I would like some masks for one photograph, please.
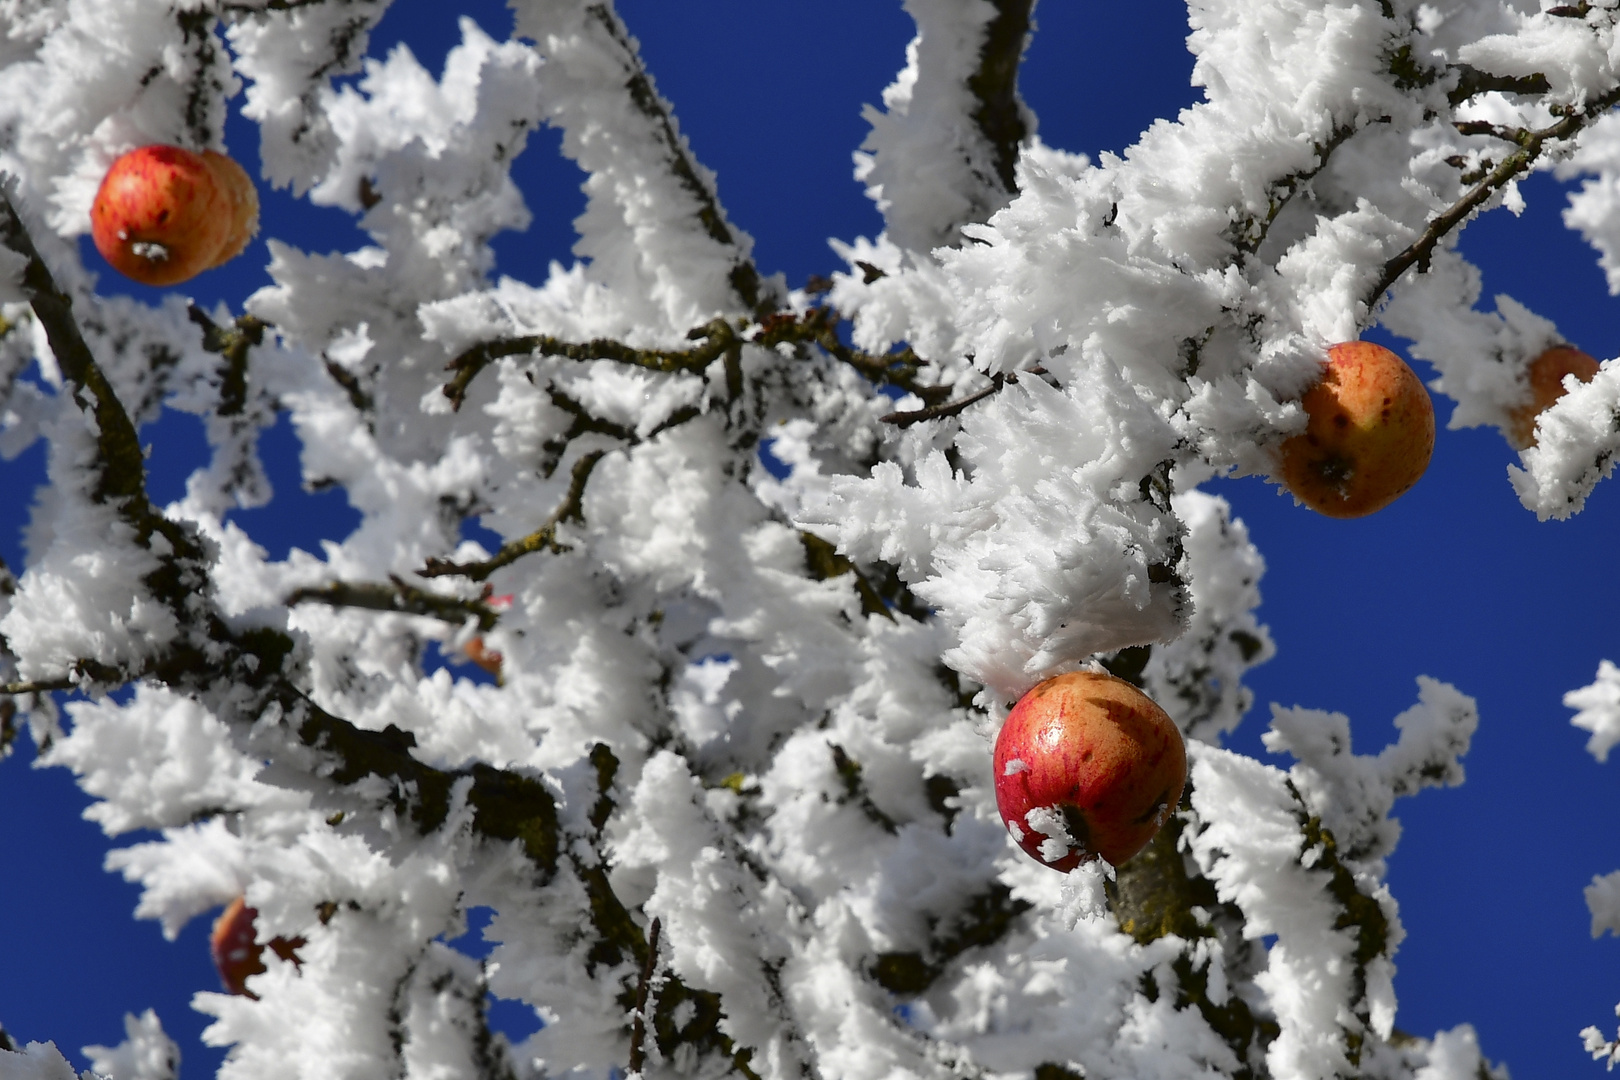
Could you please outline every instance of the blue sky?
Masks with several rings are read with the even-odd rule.
[[[1219,483],[1268,560],[1261,612],[1279,646],[1278,657],[1252,675],[1257,705],[1231,744],[1259,756],[1268,702],[1347,712],[1361,752],[1374,752],[1393,736],[1391,718],[1416,700],[1415,675],[1434,675],[1479,698],[1481,722],[1462,789],[1427,792],[1396,807],[1406,829],[1389,874],[1408,935],[1397,956],[1400,1028],[1423,1035],[1470,1020],[1487,1055],[1523,1077],[1597,1074],[1576,1034],[1590,1022],[1609,1028],[1620,992],[1615,939],[1591,940],[1581,890],[1594,875],[1620,868],[1620,792],[1611,770],[1589,759],[1560,696],[1592,679],[1600,658],[1620,659],[1620,587],[1604,568],[1620,529],[1620,488],[1601,484],[1585,513],[1567,523],[1539,523],[1517,503],[1504,472],[1515,457],[1495,430],[1441,431],[1430,473],[1390,509],[1356,522],[1321,519],[1256,479]],[[875,102],[902,62],[912,23],[894,0],[800,2],[623,0],[618,5],[699,158],[715,171],[732,220],[755,236],[757,263],[794,284],[839,266],[825,240],[876,234],[882,222],[851,176],[850,155],[865,133],[859,107]],[[195,1041],[206,1020],[186,1005],[195,990],[216,988],[202,920],[168,944],[153,923],[132,921],[136,890],[99,868],[109,842],[78,816],[86,802],[61,770],[32,770],[27,747],[0,767],[0,1021],[16,1038],[55,1040],[65,1051],[122,1040],[121,1014],[154,1006],[183,1048],[183,1076],[211,1075],[222,1054]],[[1193,102],[1183,6],[1168,0],[1080,4],[1046,0],[1021,84],[1047,142],[1077,152],[1121,151],[1147,123]],[[1519,219],[1499,210],[1469,227],[1462,247],[1486,272],[1486,295],[1505,291],[1558,323],[1568,339],[1600,358],[1620,355],[1620,303],[1608,295],[1592,251],[1560,225],[1561,187],[1544,174],[1524,185],[1529,206]],[[498,239],[499,272],[537,281],[550,259],[568,260],[572,219],[584,206],[577,169],[558,155],[555,133],[537,133],[514,171],[536,217],[528,232]],[[284,427],[267,446],[279,508],[240,520],[275,555],[344,533],[354,520],[340,494],[299,495],[293,444]],[[402,40],[436,73],[463,11],[500,38],[512,24],[501,4],[398,0],[372,40],[373,56]],[[265,233],[317,252],[363,244],[344,213],[296,205],[285,193],[264,192]],[[204,448],[196,421],[178,417],[142,434],[154,445],[152,486],[160,501],[177,495]],[[38,447],[0,469],[0,554],[18,566],[19,531],[44,462]],[[262,238],[241,260],[185,286],[202,303],[239,302],[267,280]],[[238,117],[227,131],[231,151],[256,173],[256,137]],[[153,297],[105,272],[102,288]]]

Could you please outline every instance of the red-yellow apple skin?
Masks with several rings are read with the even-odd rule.
[[[229,993],[257,999],[257,995],[245,987],[247,978],[267,971],[262,959],[264,947],[256,942],[256,910],[246,905],[244,897],[238,896],[216,920],[210,937],[210,951],[224,987]],[[268,943],[269,948],[281,959],[297,964],[302,964],[295,951],[307,943],[301,936],[290,939],[277,936]]]
[[[1125,680],[1101,673],[1075,672],[1048,679],[1029,691],[1011,711],[998,736],[994,757],[995,792],[1000,815],[1019,847],[1040,862],[1064,873],[1099,856],[1116,867],[1146,846],[1180,801],[1187,774],[1186,748],[1178,727],[1157,704]],[[1074,845],[1051,839],[1035,826],[1052,821],[1054,813]]]
[[[1429,462],[1435,438],[1435,422],[1430,395],[1412,370],[1398,355],[1372,342],[1357,341],[1332,345],[1322,378],[1300,399],[1308,420],[1305,431],[1286,440],[1280,449],[1279,476],[1286,488],[1305,505],[1331,518],[1352,518],[1371,514],[1392,502],[1419,481]]]
[[[211,953],[225,989],[230,993],[240,995],[249,994],[246,984],[247,977],[265,972],[266,968],[262,961],[262,947],[256,941],[255,917],[256,911],[246,905],[244,897],[238,896],[224,911],[215,922],[210,939]]]
[[[1590,382],[1600,369],[1599,361],[1571,345],[1557,345],[1539,354],[1528,366],[1527,377],[1532,400],[1510,413],[1510,424],[1506,435],[1515,449],[1524,450],[1536,444],[1535,428],[1539,415],[1567,392],[1562,382],[1566,375],[1574,375],[1581,383]]]
[[[258,232],[259,204],[256,188],[246,172],[234,159],[211,150],[204,150],[202,157],[215,176],[230,203],[232,214],[231,227],[225,241],[210,268],[221,266],[240,254]]]
[[[91,210],[92,236],[99,251],[116,270],[145,285],[166,286],[182,282],[238,253],[256,231],[257,197],[250,181],[232,161],[210,151],[199,154],[175,146],[149,145],[128,152],[114,162],[99,188]]]

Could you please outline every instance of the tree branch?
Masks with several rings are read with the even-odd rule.
[[[993,150],[995,173],[1008,195],[1017,193],[1015,168],[1020,148],[1029,135],[1017,98],[1017,75],[1030,30],[1030,16],[1035,0],[993,0],[997,12],[986,26],[986,37],[980,50],[978,67],[967,80],[967,87],[979,103],[970,116]]]
[[[219,416],[237,416],[244,411],[247,396],[246,375],[249,350],[262,343],[264,332],[270,324],[250,315],[240,316],[229,329],[220,328],[194,303],[188,306],[188,319],[203,329],[203,349],[222,355],[225,363],[221,373]]]
[[[1554,124],[1542,129],[1525,132],[1515,140],[1520,148],[1491,170],[1489,174],[1453,205],[1431,220],[1415,242],[1387,262],[1378,280],[1366,295],[1369,310],[1409,268],[1416,265],[1420,272],[1427,272],[1434,249],[1449,232],[1461,224],[1495,193],[1527,171],[1550,143],[1569,138],[1620,101],[1620,86],[1580,110],[1571,110]]]
[[[150,533],[152,511],[145,493],[144,459],[134,426],[96,362],[72,315],[72,299],[61,291],[39,255],[10,200],[10,184],[0,182],[0,242],[28,259],[21,282],[65,378],[71,383],[75,400],[85,408],[84,394],[88,393],[97,431],[98,454],[89,467],[96,479],[93,496],[97,502],[125,500],[122,510],[143,538]]]
[[[656,138],[663,143],[669,167],[676,180],[698,202],[697,216],[708,236],[717,243],[734,251],[734,264],[728,278],[734,292],[748,311],[762,315],[774,305],[774,297],[763,292],[761,278],[752,260],[741,251],[720,207],[716,192],[699,177],[696,165],[677,132],[667,104],[657,95],[624,25],[607,4],[593,4],[585,9],[587,16],[598,21],[620,52],[629,74],[625,88],[634,107],[653,124]]]
[[[631,1043],[627,1071],[629,1075],[640,1077],[643,1070],[645,1059],[645,1021],[648,996],[657,963],[661,923],[656,916],[651,923],[648,934],[647,953],[644,959],[638,984],[631,1038]]]
[[[583,343],[573,343],[545,335],[497,339],[467,348],[445,367],[455,373],[442,391],[458,410],[473,379],[489,364],[504,357],[532,354],[562,357],[582,362],[608,360],[662,372],[703,373],[710,365],[744,343],[773,348],[782,344],[815,344],[877,385],[892,385],[917,395],[927,402],[942,400],[948,389],[919,383],[918,376],[927,364],[908,347],[880,356],[845,346],[837,335],[838,315],[832,308],[816,307],[801,316],[786,312],[769,315],[750,336],[741,336],[741,328],[718,318],[688,331],[686,338],[704,343],[687,350],[639,349],[612,339],[597,339]]]
[[[140,450],[131,421],[88,348],[72,316],[70,299],[58,289],[22,224],[5,188],[0,187],[0,241],[28,258],[22,282],[77,403],[95,416],[99,452],[90,466],[98,478],[94,494],[101,501],[117,500],[119,513],[136,529],[136,542],[154,555],[160,566],[143,581],[174,614],[182,630],[165,652],[149,659],[141,670],[129,673],[89,659],[74,663],[75,673],[102,683],[125,683],[150,677],[199,700],[217,699],[222,720],[257,720],[278,710],[302,745],[323,752],[318,774],[344,787],[371,775],[393,781],[387,801],[426,834],[438,828],[448,817],[451,793],[459,780],[472,779],[466,796],[474,812],[473,829],[488,840],[519,842],[544,879],[554,872],[558,852],[556,803],[544,785],[534,778],[480,764],[460,770],[440,770],[413,758],[414,736],[391,725],[381,732],[362,729],[325,711],[295,685],[284,666],[295,645],[290,635],[265,627],[234,631],[218,612],[201,547],[187,530],[153,512],[145,492]],[[9,684],[11,694],[75,688],[79,682],[66,678]]]
[[[396,576],[390,575],[388,583],[355,583],[335,582],[322,586],[300,588],[288,595],[283,602],[288,608],[304,602],[316,602],[335,607],[347,607],[424,616],[459,625],[470,617],[476,619],[480,632],[487,632],[495,628],[499,614],[483,600],[467,600],[431,593],[416,587]]]
[[[591,472],[606,452],[598,450],[584,455],[574,465],[567,494],[541,527],[525,537],[504,545],[496,555],[480,562],[461,564],[438,558],[430,558],[420,574],[425,577],[460,575],[475,581],[483,581],[496,571],[526,555],[544,548],[558,554],[571,550],[556,539],[556,530],[563,522],[580,519],[584,491]]]
[[[69,677],[59,677],[52,679],[13,682],[0,685],[0,695],[10,696],[70,690],[74,689],[77,684]]]
[[[890,413],[880,418],[881,422],[890,423],[903,428],[919,422],[957,415],[970,406],[1000,391],[1005,384],[1017,384],[1019,372],[1010,372],[991,375],[991,384],[983,389],[958,400],[911,411]],[[1021,373],[1036,375],[1046,375],[1046,370],[1038,365]]]

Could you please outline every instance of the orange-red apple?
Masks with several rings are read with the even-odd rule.
[[[997,739],[993,762],[998,810],[1012,837],[1029,856],[1064,873],[1099,856],[1117,866],[1141,850],[1169,817],[1180,800],[1188,770],[1182,734],[1167,714],[1136,687],[1112,675],[1077,671],[1049,679],[1029,691],[1011,711]]]
[[[257,943],[255,922],[256,910],[246,905],[244,896],[238,896],[217,919],[212,930],[210,942],[211,954],[225,989],[232,994],[258,998],[246,986],[246,978],[267,971],[262,959],[264,946]],[[297,964],[302,963],[295,950],[307,943],[300,937],[289,939],[277,936],[267,944],[280,959]]]
[[[1531,400],[1509,413],[1508,439],[1515,449],[1523,450],[1536,444],[1535,429],[1538,415],[1567,392],[1563,383],[1565,375],[1573,375],[1581,382],[1590,382],[1599,370],[1599,361],[1571,345],[1559,345],[1548,349],[1533,359],[1526,370]]]
[[[199,154],[175,146],[151,145],[132,150],[116,160],[104,178],[91,209],[92,235],[97,248],[116,270],[145,285],[164,286],[180,283],[240,253],[257,229],[257,194],[245,173],[232,160],[210,150]]]
[[[1388,505],[1415,484],[1427,467],[1434,445],[1435,425],[1430,396],[1412,369],[1394,353],[1371,342],[1355,341],[1331,346],[1322,378],[1306,392],[1300,402],[1308,418],[1305,431],[1286,440],[1280,449],[1279,476],[1285,487],[1303,504],[1331,518],[1363,517]]]

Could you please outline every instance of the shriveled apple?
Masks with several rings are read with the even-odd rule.
[[[1599,370],[1599,362],[1588,354],[1570,345],[1558,345],[1546,350],[1533,359],[1527,369],[1530,400],[1510,413],[1507,437],[1515,449],[1523,450],[1536,444],[1536,425],[1539,415],[1567,392],[1564,382],[1565,375],[1573,375],[1580,383],[1590,382]]]
[[[1428,466],[1436,436],[1433,407],[1426,389],[1411,368],[1395,353],[1371,342],[1356,341],[1332,345],[1322,377],[1300,399],[1308,420],[1305,431],[1286,440],[1279,451],[1279,479],[1301,503],[1331,518],[1363,517],[1388,505],[1416,483]]]
[[[145,285],[164,286],[180,283],[239,254],[256,232],[258,212],[257,192],[242,168],[229,158],[208,149],[200,153],[169,145],[148,145],[128,152],[114,162],[99,188],[91,209],[92,236],[98,250],[117,271]]]
[[[1048,679],[1029,691],[1011,711],[997,739],[993,762],[998,810],[1012,837],[1027,854],[1048,866],[1066,872],[1098,856],[1115,866],[1142,850],[1168,818],[1181,798],[1187,771],[1185,745],[1178,727],[1157,704],[1125,680],[1102,673],[1075,672]]]

